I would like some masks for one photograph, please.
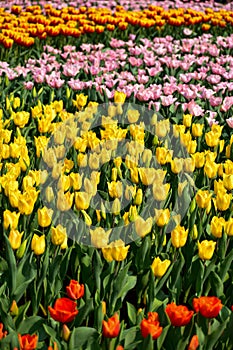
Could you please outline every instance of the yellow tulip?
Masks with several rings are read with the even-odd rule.
[[[225,227],[225,231],[228,236],[233,236],[233,218],[231,218],[227,221],[226,222]]]
[[[214,182],[214,191],[217,196],[218,191],[219,192],[220,191],[224,193],[228,192],[227,191],[225,187],[224,186],[223,181],[219,180],[217,181],[216,179]]]
[[[155,133],[158,138],[164,138],[167,134],[169,132],[170,128],[169,120],[162,120],[158,122],[155,125]]]
[[[126,98],[126,94],[122,92],[116,91],[115,90],[114,97],[114,102],[117,103],[124,103]]]
[[[226,211],[229,207],[231,203],[232,195],[221,191],[218,191],[216,198],[216,206],[218,210],[222,211]]]
[[[109,262],[114,261],[112,260],[118,261],[122,261],[126,259],[130,245],[126,246],[125,245],[123,241],[119,239],[110,243],[110,244],[105,247],[102,248],[102,252],[105,259],[106,260]]]
[[[233,174],[228,174],[230,175],[223,174],[223,184],[226,189],[230,191],[232,191],[233,189]]]
[[[188,228],[186,231],[185,228],[182,226],[179,225],[175,227],[175,228],[171,233],[171,240],[172,244],[175,248],[179,248],[184,246],[186,244],[188,233]]]
[[[139,188],[136,193],[136,195],[134,199],[134,204],[137,205],[141,205],[141,204],[143,200],[143,194],[142,189]]]
[[[52,187],[48,186],[45,191],[46,200],[50,203],[51,202],[54,200],[54,193]]]
[[[159,164],[164,165],[171,161],[172,153],[173,152],[169,150],[164,147],[157,147],[156,150],[156,158]]]
[[[222,236],[223,231],[225,224],[225,219],[222,217],[220,217],[214,216],[211,221],[211,233],[214,237],[219,238],[223,237]]]
[[[24,232],[20,233],[18,230],[12,229],[11,228],[9,235],[9,241],[12,248],[13,249],[15,250],[19,248],[21,244],[21,240]]]
[[[78,211],[79,210],[84,210],[88,209],[90,204],[90,200],[91,198],[89,194],[85,192],[76,192],[75,195],[75,205]]]
[[[49,226],[51,223],[52,219],[53,211],[52,209],[48,209],[45,205],[42,209],[39,208],[37,212],[38,214],[38,224],[42,227],[44,228]]]
[[[71,172],[69,175],[70,179],[70,183],[74,190],[76,191],[80,190],[81,186],[82,186],[82,182],[83,174],[81,175],[78,173]]]
[[[85,191],[91,195],[91,196],[95,196],[97,192],[97,184],[93,181],[89,180],[91,179],[85,178],[84,181],[84,187]]]
[[[197,204],[199,208],[207,208],[209,204],[211,201],[212,194],[207,190],[198,190],[198,191],[195,197],[196,201]]]
[[[127,185],[125,191],[125,199],[126,197],[127,201],[129,201],[133,198],[135,198],[136,194],[136,186],[134,185],[135,186],[131,186]]]
[[[195,163],[195,168],[202,168],[204,166],[205,162],[205,153],[203,152],[197,152],[191,155],[191,156],[193,159]]]
[[[36,191],[33,187],[22,194],[19,195],[18,204],[18,208],[21,214],[29,215],[33,212],[34,206],[35,203],[38,197],[39,191]]]
[[[129,219],[131,222],[136,220],[138,216],[138,214],[137,209],[135,205],[131,205],[129,209]]]
[[[135,221],[134,224],[135,224],[135,228],[136,232],[139,237],[143,237],[150,233],[152,229],[153,222],[153,218],[151,217],[147,218],[147,220],[144,220],[142,217],[138,216]]]
[[[79,167],[86,167],[87,165],[87,154],[79,153],[77,156],[77,163]]]
[[[87,226],[91,226],[92,225],[92,221],[91,217],[87,214],[85,210],[80,211],[82,212],[84,219],[85,222]]]
[[[113,198],[120,198],[122,196],[123,190],[123,185],[121,181],[116,181],[118,182],[112,181],[110,184],[108,181],[107,186],[108,184],[108,189],[109,195]]]
[[[168,224],[170,219],[170,212],[168,208],[164,209],[155,209],[155,220],[156,224],[158,227],[162,227]]]
[[[199,241],[198,244],[198,254],[200,258],[200,259],[205,260],[210,260],[212,258],[215,248],[216,244],[217,243],[211,240],[210,241],[206,240],[205,240],[200,243]]]
[[[193,173],[195,169],[195,160],[192,158],[185,158],[184,160],[183,158],[183,163],[184,171],[191,173]]]
[[[144,164],[145,162],[147,168],[148,166],[149,168],[149,165],[151,161],[153,155],[151,150],[149,149],[144,149],[142,156],[142,160]]]
[[[109,238],[110,235],[112,230],[105,231],[102,227],[97,227],[96,229],[92,230],[90,228],[91,241],[92,245],[97,248],[102,248],[107,246]]]
[[[117,181],[118,173],[118,171],[116,167],[113,167],[111,170],[111,180],[115,182]]]
[[[169,183],[165,184],[163,184],[159,182],[154,182],[153,185],[153,196],[155,200],[162,201],[166,199],[169,191],[170,189],[170,185]]]
[[[205,139],[206,143],[209,147],[213,147],[217,146],[219,142],[219,138],[217,134],[212,131],[210,131],[205,134]]]
[[[203,124],[195,123],[197,124],[192,124],[192,135],[195,137],[200,137],[202,135],[204,124]]]
[[[11,229],[15,229],[17,228],[20,215],[20,213],[14,212],[9,211],[11,210],[6,209],[3,213],[3,224],[5,229],[8,229],[10,227]]]
[[[171,171],[175,174],[176,174],[180,173],[183,169],[183,158],[177,158],[175,157],[171,162]]]
[[[183,115],[183,124],[184,126],[189,128],[191,126],[192,120],[192,115],[190,114],[185,114],[187,115]]]
[[[132,167],[134,168],[130,168],[131,179],[133,183],[138,184],[139,182],[139,175],[138,177],[139,169],[136,167]]]
[[[76,96],[76,100],[71,100],[73,101],[73,105],[77,107],[80,110],[85,106],[87,102],[88,96],[84,95],[82,92],[81,94],[77,94]]]
[[[31,243],[31,248],[32,250],[36,255],[40,255],[44,253],[46,245],[45,242],[45,235],[39,236],[36,234],[34,234]]]
[[[51,240],[54,245],[59,245],[63,244],[63,243],[67,236],[66,228],[60,224],[55,227],[52,227],[51,236]]]
[[[112,211],[113,215],[117,215],[116,216],[120,214],[121,208],[121,204],[118,198],[115,198],[112,204]]]
[[[127,115],[129,123],[136,123],[138,120],[140,116],[140,114],[138,110],[133,110],[131,109],[127,111]]]
[[[138,170],[142,184],[147,186],[152,184],[154,180],[155,176],[155,173],[156,169],[152,168],[142,168],[144,167],[138,169]]]
[[[196,151],[197,146],[197,142],[196,140],[192,140],[186,145],[186,149],[189,154],[194,154]]]
[[[161,278],[167,271],[167,270],[171,263],[171,261],[167,259],[163,261],[158,257],[156,257],[153,261],[151,268],[155,277]]]
[[[30,113],[25,111],[21,111],[14,113],[13,111],[12,115],[14,122],[15,125],[20,127],[21,128],[22,128],[28,123],[30,115]]]
[[[204,172],[208,177],[209,178],[211,179],[217,176],[217,172],[218,170],[219,164],[217,164],[214,162],[206,161],[204,168]]]

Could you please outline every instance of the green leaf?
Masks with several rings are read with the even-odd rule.
[[[127,302],[127,312],[129,319],[131,323],[131,325],[135,325],[136,323],[137,315],[137,311],[133,305],[131,303]]]
[[[74,328],[74,330],[72,331],[69,343],[69,349],[72,350],[78,350],[82,347],[89,345],[90,345],[96,342],[99,337],[99,334],[96,329],[88,327],[77,327],[79,328]]]
[[[213,349],[214,345],[216,345],[219,338],[223,335],[224,329],[225,329],[228,322],[228,319],[221,324],[219,326],[217,329],[205,338],[205,348],[206,350]]]
[[[213,294],[214,295],[218,297],[222,297],[220,296],[224,295],[223,281],[222,280],[216,272],[212,271],[209,278]]]
[[[6,259],[8,263],[9,267],[8,272],[8,283],[11,294],[16,288],[16,279],[17,273],[16,260],[12,249],[8,238],[4,233],[4,236],[6,244]]]
[[[161,334],[157,340],[157,344],[158,350],[162,349],[163,344],[166,338],[168,331],[171,326],[172,325],[169,325],[165,327],[165,329],[164,327],[162,332]]]
[[[38,331],[38,329],[42,326],[45,321],[44,319],[38,316],[32,316],[22,321],[17,330],[19,332],[17,333],[23,334],[28,333],[32,334]]]

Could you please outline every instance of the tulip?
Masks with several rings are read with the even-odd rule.
[[[171,263],[171,261],[166,259],[167,260],[161,261],[162,260],[158,257],[156,257],[153,261],[151,268],[153,272],[154,276],[159,278],[163,276],[166,272]]]
[[[60,322],[64,324],[69,323],[67,322],[72,322],[77,315],[78,313],[77,306],[76,302],[67,298],[58,298],[60,299],[56,299],[53,309],[51,306],[48,306],[48,309],[52,318],[56,321]]]
[[[14,123],[15,125],[21,127],[19,128],[23,128],[28,122],[30,117],[30,113],[25,111],[20,111],[18,112],[12,112],[12,117],[14,121]]]
[[[156,150],[156,158],[159,164],[164,165],[171,161],[172,153],[173,152],[163,147],[157,147]]]
[[[42,209],[39,208],[37,212],[38,214],[38,224],[43,228],[48,227],[51,223],[52,219],[53,211],[52,209],[48,209],[45,205]]]
[[[140,205],[142,204],[143,198],[143,194],[142,189],[139,188],[136,193],[136,195],[134,199],[134,204],[139,206]]]
[[[77,163],[79,167],[86,167],[87,165],[87,154],[79,153],[77,156]]]
[[[187,152],[190,154],[194,154],[196,151],[197,146],[197,142],[196,140],[192,140],[189,142],[188,143],[186,147]]]
[[[132,222],[136,220],[138,216],[138,212],[136,207],[135,205],[131,205],[129,209],[129,217],[128,217],[131,222]]]
[[[112,214],[116,216],[120,214],[121,208],[121,204],[118,198],[115,198],[112,204],[112,209],[111,207],[112,211]]]
[[[179,248],[184,246],[186,244],[188,233],[188,228],[186,231],[185,228],[182,226],[178,225],[171,233],[171,240],[172,244],[175,248]]]
[[[155,209],[155,220],[156,224],[158,227],[162,227],[168,224],[170,219],[170,212],[168,208],[164,209]]]
[[[187,310],[189,309],[185,306],[181,305],[176,305],[173,301],[172,303],[167,305],[165,309],[166,312],[169,318],[172,325],[176,327],[186,326],[186,325],[190,323],[191,320],[194,313],[193,311]]]
[[[15,300],[13,300],[13,301],[10,308],[10,314],[13,316],[17,316],[19,311],[18,308],[17,304]]]
[[[84,109],[82,108],[86,105],[88,97],[89,96],[85,96],[82,92],[81,94],[77,94],[76,96],[76,100],[72,100],[74,106],[76,106],[79,110]]]
[[[232,191],[233,189],[233,174],[228,174],[230,175],[223,174],[223,184],[226,189],[230,191]]]
[[[76,300],[82,298],[84,294],[84,284],[79,284],[79,282],[75,280],[71,280],[68,286],[66,287],[66,291],[69,298]]]
[[[46,245],[45,244],[45,235],[39,236],[36,234],[34,234],[31,243],[31,248],[36,255],[40,255],[44,253]]]
[[[183,125],[188,128],[191,126],[192,120],[192,115],[190,114],[186,114],[188,115],[183,115]]]
[[[79,210],[85,210],[89,208],[90,203],[90,199],[91,199],[89,194],[85,192],[76,192],[75,195],[75,205],[78,211]]]
[[[69,328],[68,328],[66,324],[63,324],[62,329],[62,337],[67,343],[70,337],[71,332]]]
[[[0,323],[0,340],[1,340],[7,336],[8,332],[7,331],[3,331],[3,323]]]
[[[231,203],[232,195],[221,191],[218,191],[216,198],[216,206],[218,210],[222,211],[226,211],[229,207]]]
[[[138,120],[140,116],[140,114],[138,110],[131,110],[131,109],[127,111],[127,115],[129,123],[136,123]]]
[[[169,132],[170,126],[168,120],[162,120],[158,122],[155,125],[155,133],[158,138],[164,138],[167,134]]]
[[[225,219],[222,217],[220,217],[214,216],[211,221],[211,233],[214,237],[219,238],[223,237],[222,236],[223,231],[225,224]]]
[[[149,312],[148,314],[148,318],[143,318],[140,325],[141,333],[143,338],[147,338],[148,335],[151,335],[152,339],[154,340],[158,338],[161,335],[163,328],[160,326],[158,314],[155,312]]]
[[[111,234],[111,230],[105,231],[102,227],[98,227],[94,230],[90,230],[91,240],[92,245],[97,248],[102,248],[107,246],[110,234]]]
[[[203,152],[197,152],[191,155],[191,156],[193,159],[195,163],[195,168],[202,168],[204,166],[205,160],[205,153]]]
[[[195,197],[196,201],[197,204],[199,208],[207,208],[210,202],[211,202],[211,198],[212,194],[207,190],[198,190],[198,191]]]
[[[139,178],[138,173],[139,171],[137,167],[135,166],[130,168],[131,179],[133,183],[138,184],[139,182]]]
[[[106,260],[109,262],[114,261],[112,260],[119,261],[125,260],[130,246],[125,246],[124,242],[123,241],[119,239],[110,243],[110,244],[105,247],[102,247],[102,252],[105,259]]]
[[[153,221],[154,220],[150,217],[146,220],[145,221],[142,217],[138,216],[134,222],[135,226],[135,228],[136,232],[139,237],[143,237],[150,233],[152,229]]]
[[[126,98],[126,94],[122,92],[116,91],[115,90],[114,97],[114,102],[117,103],[124,103]]]
[[[73,203],[74,193],[70,193],[69,191],[65,193],[64,194],[63,190],[59,190],[57,193],[57,202],[56,202],[58,210],[63,211],[67,211],[72,208]]]
[[[9,227],[13,229],[15,229],[17,228],[20,215],[20,213],[12,212],[10,210],[6,209],[3,213],[3,224],[5,229],[8,229]]]
[[[11,229],[10,233],[9,234],[9,241],[12,248],[13,249],[15,250],[19,248],[21,244],[21,240],[24,232],[20,233],[19,231],[15,229]]]
[[[121,181],[116,181],[118,182],[112,181],[110,184],[108,181],[107,186],[108,184],[108,189],[109,195],[113,198],[121,198],[123,190],[123,185]]]
[[[205,138],[206,144],[210,147],[215,147],[217,146],[219,142],[219,138],[218,135],[216,135],[213,131],[209,131],[209,132],[205,134]]]
[[[200,124],[196,123],[197,124],[192,124],[192,135],[195,137],[200,137],[202,135],[203,131],[204,124]]]
[[[155,200],[162,201],[166,199],[169,191],[170,189],[170,185],[169,183],[165,184],[160,183],[156,182],[154,182],[153,185],[153,196]]]
[[[102,323],[102,328],[103,336],[106,338],[114,338],[118,336],[120,332],[120,323],[119,318],[117,313],[116,312],[113,316],[108,319],[108,321],[103,320]]]
[[[51,240],[54,245],[59,245],[63,244],[64,241],[67,236],[66,230],[67,229],[60,224],[55,227],[52,227]]]
[[[219,313],[223,306],[220,299],[214,296],[201,296],[203,297],[195,298],[193,300],[193,307],[196,313],[199,312],[204,317],[209,318],[213,318],[217,317]]]
[[[184,160],[183,158],[183,163],[184,171],[191,173],[193,173],[195,169],[195,160],[192,158],[185,158]]]
[[[153,168],[139,168],[139,172],[140,178],[143,184],[147,186],[152,184],[154,180],[155,176],[155,171],[157,171]]]
[[[227,222],[226,220],[225,227],[225,231],[228,236],[233,236],[233,218],[230,218]]]
[[[18,338],[20,347],[20,350],[35,350],[37,347],[38,339],[38,335],[34,334],[35,335],[26,334],[24,335],[18,334]]]
[[[204,168],[204,172],[208,177],[209,178],[211,179],[217,176],[218,168],[219,168],[219,164],[214,163],[216,162],[206,161]]]
[[[175,157],[171,162],[171,171],[175,174],[176,174],[180,173],[183,169],[183,158],[177,158]]]
[[[49,186],[48,186],[45,191],[45,193],[46,199],[49,203],[53,201],[54,197],[54,195],[53,188]]]
[[[188,346],[188,349],[186,350],[196,350],[198,348],[199,344],[198,336],[197,335],[193,335],[193,336]]]
[[[217,243],[211,240],[210,241],[206,240],[205,240],[200,243],[199,241],[198,244],[198,254],[200,258],[200,259],[205,260],[210,260],[212,258],[215,248],[216,244]]]
[[[73,172],[69,174],[70,179],[70,183],[74,190],[76,191],[80,190],[81,186],[82,186],[82,182],[83,174],[81,175],[78,173],[73,173]]]

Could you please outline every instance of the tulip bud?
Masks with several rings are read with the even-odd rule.
[[[67,343],[70,337],[71,332],[66,324],[63,324],[62,333],[62,337]]]
[[[196,240],[198,237],[198,232],[196,224],[195,223],[191,232],[191,236],[193,240]]]
[[[18,308],[17,304],[15,300],[14,299],[10,308],[10,314],[13,316],[17,316],[18,314]]]
[[[139,188],[137,191],[136,195],[134,199],[134,204],[137,205],[141,205],[143,198],[143,194],[142,189]]]
[[[101,202],[101,215],[104,220],[106,220],[106,212],[103,202]]]
[[[131,222],[136,220],[138,216],[138,214],[136,206],[131,205],[129,211],[129,219]]]
[[[111,179],[112,181],[116,181],[117,180],[118,172],[116,167],[114,167],[113,169],[112,167],[111,175]]]
[[[25,252],[27,243],[27,239],[26,238],[20,246],[16,253],[17,258],[20,258],[18,259],[22,258]]]
[[[102,311],[103,315],[106,315],[106,302],[104,301],[102,301]]]
[[[116,199],[113,201],[112,207],[112,211],[113,215],[119,215],[120,213],[121,208],[121,204],[118,198],[114,198]]]
[[[82,213],[84,217],[85,222],[87,226],[91,226],[92,225],[92,221],[90,216],[87,214],[85,210],[81,210]]]

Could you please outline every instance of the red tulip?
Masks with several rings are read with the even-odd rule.
[[[189,310],[186,306],[180,305],[176,305],[173,301],[172,303],[167,305],[165,310],[170,320],[172,325],[178,327],[187,325],[191,320],[192,316],[193,316],[194,312]]]
[[[214,296],[209,296],[211,297],[205,296],[201,296],[203,297],[195,298],[193,300],[193,307],[195,311],[196,312],[200,312],[200,314],[204,317],[208,318],[212,318],[217,317],[219,313],[223,306],[220,299]]]
[[[32,350],[36,349],[38,340],[38,336],[36,334],[32,335],[28,334],[22,335],[18,334],[18,338],[20,346],[20,350]]]
[[[158,338],[161,334],[163,329],[160,325],[158,315],[156,312],[149,312],[148,315],[148,319],[144,318],[141,322],[140,326],[141,330],[141,335],[142,333],[143,338],[145,338],[150,334],[154,340]]]
[[[199,344],[198,336],[196,335],[194,335],[191,340],[190,342],[187,350],[196,350],[198,348]]]
[[[103,336],[107,338],[112,338],[117,337],[120,331],[120,323],[119,318],[117,313],[115,313],[112,317],[107,320],[109,321],[104,321],[103,319],[102,324]]]
[[[72,299],[76,299],[75,300],[82,298],[84,294],[84,284],[79,284],[79,282],[75,280],[71,280],[69,286],[66,287],[66,291],[68,296]]]
[[[0,323],[0,340],[6,337],[6,336],[8,332],[7,331],[3,331],[3,325],[4,324]]]
[[[77,305],[76,302],[71,300],[67,298],[60,298],[55,301],[54,308],[48,306],[48,309],[52,318],[57,321],[63,323],[72,322],[78,313],[78,310],[76,309]]]

